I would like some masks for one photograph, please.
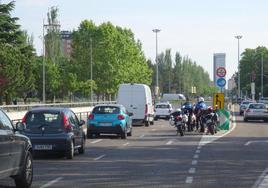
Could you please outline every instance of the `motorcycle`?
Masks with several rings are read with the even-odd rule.
[[[177,135],[180,134],[182,136],[184,136],[184,132],[186,128],[186,123],[185,119],[186,120],[185,118],[188,118],[184,115],[180,114],[181,115],[177,115],[174,117],[175,116],[170,116],[170,121],[172,126],[172,124],[176,127]]]
[[[215,135],[213,134],[217,133],[217,119],[214,118],[217,118],[216,115],[217,117],[216,113],[208,113],[210,114],[206,114],[204,117],[204,122],[206,126],[208,131],[206,132],[208,132],[212,135]]]

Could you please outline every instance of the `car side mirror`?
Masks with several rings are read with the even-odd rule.
[[[19,131],[23,131],[25,129],[25,125],[21,122],[17,122],[16,125],[16,130]]]
[[[129,116],[133,116],[134,114],[131,112],[128,113]]]
[[[79,126],[82,126],[86,123],[85,122],[84,120],[80,120],[79,122]]]

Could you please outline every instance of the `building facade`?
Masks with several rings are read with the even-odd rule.
[[[72,32],[70,31],[61,31],[60,35],[61,37],[61,50],[63,55],[69,58],[71,57],[72,49]]]

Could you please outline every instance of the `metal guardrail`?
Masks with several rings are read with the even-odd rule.
[[[99,104],[113,104],[117,102],[115,101],[97,101],[93,102],[88,102],[70,103],[59,103],[41,104],[43,103],[38,104],[22,105],[6,105],[0,106],[0,108],[6,111],[7,112],[18,111],[16,112],[23,111],[27,111],[33,108],[40,107],[66,107],[70,108],[75,107],[84,107],[93,106]]]

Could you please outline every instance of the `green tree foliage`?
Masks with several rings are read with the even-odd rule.
[[[162,53],[158,56],[159,70],[159,85],[161,93],[182,93],[186,95],[191,95],[191,86],[195,86],[197,91],[197,95],[211,95],[216,92],[216,87],[209,87],[210,80],[209,75],[202,67],[198,65],[194,62],[187,56],[183,57],[176,51],[175,58],[175,64],[172,60],[171,50],[169,49],[164,52],[166,53]],[[155,75],[156,67],[155,65],[150,62],[148,64],[154,72],[153,75]],[[155,76],[154,76],[153,80],[153,84],[155,84]]]
[[[150,85],[151,83],[151,76],[152,72],[149,68],[141,48],[141,43],[135,40],[134,35],[130,29],[124,29],[109,22],[96,26],[92,21],[84,20],[80,25],[77,31],[73,31],[73,47],[72,62],[74,65],[77,72],[79,73],[78,80],[85,81],[91,79],[90,70],[90,53],[90,48],[92,44],[93,75],[92,76],[95,83],[94,91],[98,94],[115,94],[120,83],[130,82],[143,83]]]
[[[241,90],[245,96],[246,92],[247,93],[249,97],[251,93],[251,88],[250,84],[251,82],[255,82],[255,91],[257,97],[260,92],[261,92],[261,61],[263,56],[264,74],[263,81],[264,91],[263,96],[268,96],[268,87],[266,83],[267,83],[268,79],[268,66],[266,66],[268,61],[268,49],[265,47],[260,46],[255,49],[247,49],[242,53],[242,57],[240,61],[240,84]]]
[[[15,6],[14,1],[7,4],[0,4],[0,46],[1,50],[0,61],[0,65],[1,79],[3,80],[0,85],[0,104],[2,104],[2,96],[6,96],[5,97],[6,104],[10,104],[12,99],[17,96],[23,97],[25,100],[29,96],[33,94],[34,88],[34,77],[32,68],[33,66],[35,54],[32,44],[32,39],[28,37],[27,33],[20,30],[20,26],[15,22],[19,19],[15,17],[11,17],[11,12]]]

